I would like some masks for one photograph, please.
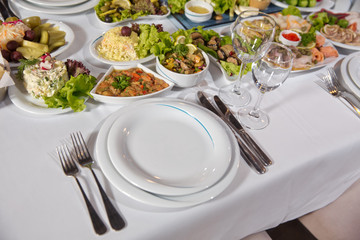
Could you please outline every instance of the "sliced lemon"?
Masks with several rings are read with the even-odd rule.
[[[297,46],[298,49],[311,49],[315,47],[316,46],[316,42],[312,42],[310,43],[306,46]]]
[[[193,54],[197,49],[197,47],[195,45],[191,44],[186,44],[186,45],[188,48],[189,49],[188,54]]]
[[[186,37],[182,35],[180,35],[176,37],[175,41],[175,45],[180,44],[184,44],[186,39]]]
[[[131,7],[131,2],[128,0],[112,0],[112,4],[117,5],[125,9],[130,9]]]

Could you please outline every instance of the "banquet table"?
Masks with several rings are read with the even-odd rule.
[[[82,174],[79,178],[96,209],[108,227],[108,232],[99,237],[93,231],[88,213],[80,192],[74,180],[65,176],[55,151],[56,147],[63,143],[69,143],[69,133],[77,131],[82,132],[92,154],[96,156],[95,147],[99,130],[109,115],[119,110],[122,106],[97,102],[92,99],[87,100],[87,109],[78,113],[70,112],[57,115],[39,116],[24,111],[16,107],[7,96],[0,104],[0,151],[1,155],[0,182],[0,239],[20,240],[25,239],[50,239],[54,240],[73,239],[173,239],[238,240],[253,233],[271,228],[325,206],[335,200],[360,177],[360,119],[343,102],[327,93],[315,83],[317,73],[325,73],[325,67],[299,73],[292,73],[283,85],[274,91],[265,94],[262,107],[270,115],[270,124],[263,130],[246,130],[269,155],[274,162],[265,174],[256,174],[241,157],[235,178],[227,188],[218,196],[206,202],[193,206],[175,209],[150,206],[133,199],[113,186],[107,179],[98,164],[93,165],[96,173],[112,201],[126,221],[126,227],[120,231],[111,230],[98,190],[88,169],[80,169]],[[21,18],[37,15],[42,18],[62,21],[70,26],[75,33],[75,40],[68,50],[56,58],[64,61],[68,58],[80,60],[91,70],[91,74],[98,77],[105,73],[109,66],[98,62],[90,56],[88,48],[90,41],[106,30],[95,20],[93,10],[71,15],[51,15],[30,12],[18,7]],[[213,63],[204,81],[214,92],[221,86],[229,83]],[[175,88],[163,98],[184,99],[196,103],[195,94],[199,86],[187,89]],[[163,24],[164,30],[172,32],[179,28],[174,19],[170,18],[155,22]],[[255,103],[257,91],[248,74],[243,84],[252,94],[252,103]],[[341,58],[350,52],[339,49]],[[146,64],[154,70],[154,61]],[[214,30],[223,31],[224,26]]]

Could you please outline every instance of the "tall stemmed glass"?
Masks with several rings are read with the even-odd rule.
[[[264,54],[267,49],[268,45],[267,43],[272,41],[274,37],[275,29],[276,24],[272,17],[267,14],[257,11],[249,11],[251,10],[241,12],[232,26],[231,31],[233,46],[238,58],[241,60],[241,66],[238,80],[234,83],[220,88],[219,93],[220,98],[230,105],[237,106],[244,106],[250,102],[251,97],[248,91],[240,87],[241,80],[243,76],[244,69],[248,63],[259,60]]]
[[[281,44],[273,42],[274,43],[268,43],[269,47],[264,57],[256,62],[252,63],[252,77],[254,82],[256,86],[259,90],[259,96],[256,103],[254,107],[248,106],[240,109],[238,113],[238,117],[241,123],[247,127],[251,129],[261,129],[266,127],[269,123],[269,118],[267,114],[259,108],[262,99],[265,93],[274,90],[282,85],[287,78],[292,69],[293,59],[293,54],[289,48]]]

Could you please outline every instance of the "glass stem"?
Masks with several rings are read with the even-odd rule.
[[[259,118],[260,104],[263,98],[264,94],[263,92],[259,92],[259,93],[256,104],[255,105],[251,111],[249,113],[250,116],[257,118]]]
[[[233,91],[238,94],[241,94],[240,89],[240,85],[243,73],[244,67],[245,69],[246,63],[243,61],[241,61],[241,63],[239,75],[238,79],[234,85]]]

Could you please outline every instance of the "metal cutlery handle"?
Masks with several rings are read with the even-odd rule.
[[[123,219],[113,205],[109,199],[107,195],[101,185],[95,173],[91,167],[90,169],[95,180],[97,184],[99,190],[101,194],[102,199],[105,207],[108,218],[111,225],[114,230],[121,230],[125,225],[125,223]]]
[[[243,130],[241,131],[237,131],[244,140],[247,145],[251,146],[261,161],[265,166],[269,166],[272,165],[272,161],[259,146],[253,139],[250,135]]]
[[[244,144],[242,140],[234,133],[241,151],[241,153],[244,153],[243,159],[246,161],[249,166],[253,168],[256,172],[260,174],[264,174],[267,170],[266,169],[253,153],[247,146],[248,145]]]
[[[347,102],[352,106],[356,113],[360,116],[360,111],[351,100],[352,99],[350,99],[345,95],[342,93],[339,95]]]
[[[91,203],[87,197],[80,183],[76,177],[75,178],[77,183],[80,189],[84,199],[86,203],[89,214],[92,221],[93,227],[96,233],[100,235],[104,234],[107,230],[107,229],[105,225],[93,207]]]
[[[8,1],[9,0],[0,0],[3,4],[5,8],[9,15],[9,17],[17,17],[19,20],[19,17],[11,10],[10,5]]]

